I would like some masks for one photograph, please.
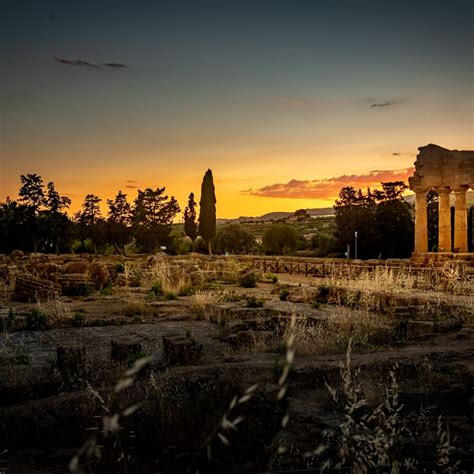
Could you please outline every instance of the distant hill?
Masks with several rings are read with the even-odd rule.
[[[293,215],[295,212],[276,211],[274,212],[267,213],[261,216],[242,216],[238,218],[232,219],[219,219],[216,221],[220,224],[227,223],[257,222],[258,221],[263,222],[275,220],[285,219]],[[313,217],[325,216],[329,216],[334,214],[334,210],[331,206],[330,208],[320,208],[306,209],[308,214]]]

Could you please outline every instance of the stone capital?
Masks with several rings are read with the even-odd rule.
[[[452,190],[450,186],[443,186],[435,188],[435,192],[436,191],[438,195],[443,194],[449,194],[453,191]]]
[[[460,185],[452,187],[452,190],[456,193],[464,193],[468,191],[469,187],[469,185]]]
[[[415,191],[415,194],[425,194],[427,193],[429,189],[428,187],[419,186],[415,186],[411,188],[414,193]]]

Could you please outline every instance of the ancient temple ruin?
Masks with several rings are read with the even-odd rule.
[[[467,151],[449,150],[433,144],[419,148],[419,153],[415,162],[415,169],[414,176],[409,179],[410,189],[414,191],[416,196],[415,203],[415,245],[414,254],[428,253],[427,191],[434,189],[439,195],[438,252],[449,252],[453,251],[461,253],[468,252],[467,209],[466,193],[470,188],[474,188],[474,151]],[[451,220],[451,208],[450,199],[451,193],[454,193],[454,240],[452,243]]]

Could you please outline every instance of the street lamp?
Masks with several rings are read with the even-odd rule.
[[[358,232],[356,231],[354,232],[355,244],[355,259],[359,258],[358,257],[358,245],[357,247],[358,241]]]

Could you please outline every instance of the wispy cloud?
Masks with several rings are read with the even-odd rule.
[[[251,188],[246,191],[242,191],[243,194],[266,197],[308,199],[332,199],[336,198],[341,188],[345,186],[353,186],[357,188],[365,188],[369,187],[374,188],[379,187],[381,182],[398,181],[407,181],[412,174],[414,169],[411,167],[406,169],[394,170],[376,170],[360,175],[344,175],[327,179],[319,180],[301,180],[293,179],[286,183],[278,183],[270,185],[254,190]]]
[[[372,102],[369,108],[383,108],[391,106],[398,105],[406,103],[406,99],[402,98],[397,98],[395,99],[383,100],[379,101],[375,100],[370,102]]]
[[[334,98],[312,97],[284,96],[279,96],[274,99],[274,101],[279,107],[289,109],[308,109],[312,110],[319,109],[321,110],[350,105],[352,101],[342,98]]]

